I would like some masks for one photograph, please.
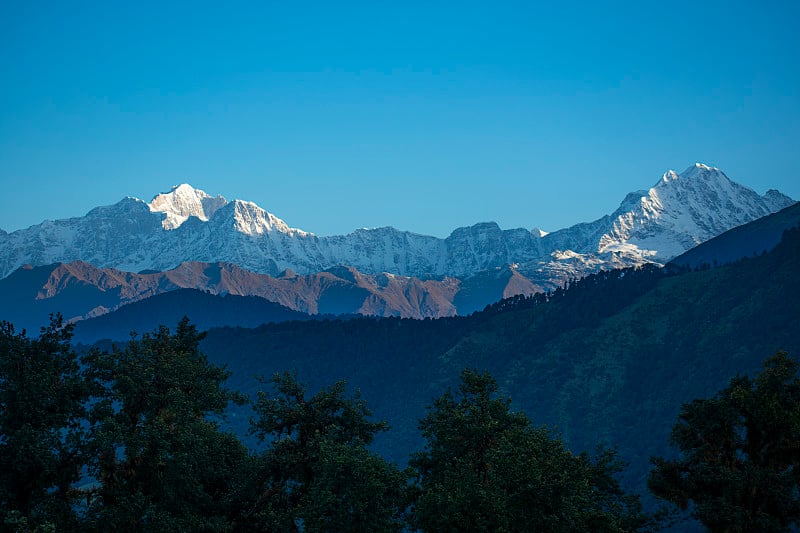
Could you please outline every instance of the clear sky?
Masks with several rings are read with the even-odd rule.
[[[493,219],[503,227],[556,229],[611,213],[629,191],[651,187],[667,169],[683,170],[696,161],[720,167],[732,178],[762,193],[774,187],[800,200],[800,2],[675,1],[593,2],[218,2],[47,2],[9,0],[0,3],[0,226],[8,232],[49,219],[83,215],[94,206],[112,204],[129,195],[147,199],[183,181],[214,194],[254,201],[291,225],[323,235],[345,233],[359,227],[391,226],[444,237],[456,227]]]

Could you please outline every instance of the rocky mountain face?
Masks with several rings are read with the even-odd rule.
[[[203,191],[197,190],[186,183],[175,187],[170,193],[158,194],[149,204],[151,211],[164,213],[165,217],[162,222],[163,228],[167,230],[175,229],[184,223],[191,216],[195,217],[202,221],[207,221],[219,208],[224,206],[227,202],[223,196],[211,197]]]
[[[78,261],[37,267],[23,267],[0,281],[0,318],[9,320],[19,327],[34,331],[46,324],[50,313],[61,312],[67,320],[74,322],[105,315],[133,303],[166,293],[183,289],[191,289],[214,295],[255,297],[278,304],[290,310],[311,315],[344,315],[395,316],[420,319],[469,314],[505,297],[520,294],[529,295],[544,289],[508,267],[494,269],[463,280],[450,277],[423,280],[418,278],[383,273],[374,275],[362,273],[352,267],[334,267],[319,273],[300,275],[288,270],[276,277],[247,271],[234,264],[187,262],[165,272],[132,273],[110,268],[101,269],[88,263]],[[200,309],[186,308],[198,313]]]
[[[568,256],[577,269],[586,268],[591,269],[597,261],[612,266],[632,266],[645,262],[663,263],[709,239],[730,229],[778,211],[794,203],[792,199],[772,189],[762,196],[747,187],[733,182],[719,169],[698,163],[679,174],[670,170],[650,189],[628,194],[614,213],[590,223],[580,224],[549,234],[542,239],[547,248],[552,250],[550,257],[563,264]],[[549,260],[534,262],[546,270],[556,268]]]
[[[169,270],[186,261],[234,263],[249,271],[277,276],[287,269],[306,276],[346,264],[367,275],[389,274],[427,279],[449,276],[462,278],[510,265],[537,286],[552,287],[571,277],[577,277],[601,269],[655,262],[661,263],[724,231],[790,205],[794,201],[774,190],[763,196],[729,180],[721,170],[698,164],[679,174],[669,170],[651,189],[629,194],[615,212],[600,219],[547,234],[537,230],[517,229],[503,230],[491,222],[457,229],[445,239],[387,228],[357,230],[349,235],[322,237],[294,228],[251,202],[214,197],[184,184],[147,202],[129,197],[114,205],[96,208],[83,217],[47,222],[0,236],[0,274],[3,278],[24,265],[40,266],[60,262],[83,261],[104,268],[109,267],[132,272]]]
[[[70,321],[80,321],[112,313],[130,304],[182,289],[218,296],[254,297],[277,304],[288,311],[313,315],[345,315],[394,316],[419,319],[469,314],[501,299],[520,294],[529,295],[555,288],[548,282],[536,283],[532,277],[545,278],[545,268],[530,277],[522,273],[518,264],[486,270],[462,279],[451,277],[423,279],[386,273],[365,274],[352,267],[337,266],[318,273],[304,275],[288,270],[276,276],[251,272],[234,264],[186,262],[169,271],[133,273],[110,268],[102,269],[81,261],[37,267],[25,266],[0,281],[0,316],[33,332],[46,323],[49,313],[60,312]],[[671,265],[680,268],[720,265],[769,251],[779,242],[785,230],[800,225],[800,203],[796,203],[778,212],[739,226],[708,240],[672,260]],[[561,268],[560,277],[569,277],[571,271],[607,268],[599,260],[574,252],[561,252],[551,264]],[[217,326],[243,323],[265,317],[241,317],[242,308]],[[275,319],[294,315],[272,312],[268,314]],[[196,301],[216,303],[220,301],[192,296]],[[261,309],[260,304],[250,303],[248,309]],[[197,313],[209,312],[189,307]],[[145,310],[138,314],[153,314]]]

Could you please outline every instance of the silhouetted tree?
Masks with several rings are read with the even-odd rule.
[[[456,395],[449,391],[435,401],[427,416],[420,423],[420,428],[427,441],[426,449],[412,457],[411,465],[415,473],[418,490],[411,516],[411,524],[423,531],[481,532],[486,531],[632,531],[644,529],[648,520],[641,513],[638,498],[624,494],[614,476],[622,468],[612,451],[600,451],[594,459],[585,454],[573,455],[545,428],[534,428],[524,414],[510,411],[510,399],[497,397],[497,384],[489,374],[466,370],[462,374],[462,382]]]
[[[800,382],[797,373],[799,364],[782,351],[764,361],[762,372],[754,379],[744,376],[733,378],[727,387],[710,399],[699,399],[683,405],[677,422],[672,431],[671,442],[682,452],[677,460],[651,459],[655,467],[649,478],[649,487],[654,494],[685,509],[713,532],[771,532],[786,531],[800,523]]]
[[[386,429],[386,423],[369,421],[371,413],[358,395],[350,398],[345,397],[345,383],[339,382],[307,399],[305,387],[298,383],[295,376],[286,373],[273,376],[275,395],[260,392],[255,408],[257,416],[252,423],[253,430],[262,441],[269,441],[269,446],[262,458],[263,471],[259,497],[254,506],[248,526],[275,531],[305,531],[310,532],[343,531],[384,532],[402,530],[401,513],[405,506],[405,478],[398,469],[367,449],[376,434]]]
[[[140,531],[217,531],[231,527],[237,511],[234,503],[241,473],[253,466],[246,449],[235,436],[221,431],[213,417],[221,415],[230,401],[242,399],[222,385],[230,373],[209,363],[198,347],[203,336],[184,317],[173,334],[165,327],[132,339],[121,349],[115,346],[109,353],[94,353],[89,359],[92,375],[104,391],[91,411],[93,458],[90,471],[97,481],[88,515],[89,526],[99,530]]]
[[[9,322],[0,322],[0,520],[0,527],[22,531],[59,525],[60,531],[76,527],[72,486],[79,478],[84,458],[81,443],[85,427],[82,423],[90,390],[80,371],[77,354],[71,349],[72,326],[64,324],[61,315],[53,315],[48,326],[42,329],[38,339],[29,339],[24,332],[17,333]]]

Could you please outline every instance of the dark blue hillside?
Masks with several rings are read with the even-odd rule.
[[[800,355],[800,229],[787,232],[782,243],[768,254],[711,270],[671,274],[656,268],[597,274],[550,294],[504,301],[469,317],[436,320],[358,319],[348,321],[290,322],[249,329],[212,329],[202,347],[213,361],[226,364],[234,373],[231,385],[252,395],[260,386],[253,376],[293,369],[313,390],[342,378],[362,392],[376,416],[388,420],[393,429],[375,444],[387,458],[402,463],[421,443],[416,424],[432,399],[457,381],[462,367],[488,369],[497,379],[503,391],[537,423],[558,429],[574,451],[593,450],[597,442],[619,447],[622,458],[632,463],[625,473],[625,485],[643,492],[651,455],[669,454],[669,432],[682,403],[717,392],[737,373],[756,373],[763,359],[781,349]],[[246,432],[246,416],[235,417],[239,432]]]
[[[100,339],[127,340],[131,331],[141,332],[152,331],[161,324],[174,325],[184,316],[190,316],[193,323],[200,329],[223,326],[255,327],[266,323],[293,320],[311,320],[312,316],[283,307],[285,306],[257,297],[229,295],[220,296],[193,289],[181,289],[168,292],[123,306],[114,312],[77,323],[75,330],[75,341],[85,343],[95,342]]]

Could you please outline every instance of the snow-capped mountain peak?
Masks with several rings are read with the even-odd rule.
[[[689,167],[685,172],[693,171],[719,171],[718,167],[714,167],[698,162],[696,162],[693,166]]]
[[[197,189],[185,183],[174,187],[167,193],[162,193],[155,196],[148,206],[152,212],[158,212],[166,214],[161,224],[166,230],[175,229],[184,223],[191,215],[203,221],[207,221],[218,210],[229,202],[222,196],[213,197],[201,190]]]
[[[660,184],[667,184],[675,180],[679,179],[678,173],[673,170],[669,170],[665,172],[660,181],[655,185],[657,186]]]
[[[298,229],[290,227],[286,222],[263,209],[256,204],[252,202],[237,199],[227,204],[232,213],[227,216],[232,216],[232,224],[238,232],[249,235],[260,235],[265,233],[269,233],[274,231],[295,236],[305,236],[310,234]]]
[[[730,182],[730,179],[719,168],[710,166],[700,163],[696,163],[682,172],[679,176],[681,180],[698,180]]]
[[[130,197],[116,204],[93,209],[85,217],[47,222],[8,234],[0,233],[0,279],[26,263],[37,265],[82,260],[101,267],[113,267],[131,271],[170,269],[185,261],[230,262],[252,271],[276,275],[288,269],[301,274],[320,272],[338,265],[347,265],[367,274],[388,273],[426,278],[441,276],[463,277],[517,263],[521,272],[536,274],[539,287],[556,286],[559,280],[579,277],[603,268],[615,268],[653,261],[661,263],[724,231],[789,206],[793,200],[774,190],[762,195],[730,180],[720,169],[698,163],[679,174],[670,170],[649,189],[629,193],[614,212],[599,219],[548,233],[535,228],[503,230],[493,221],[455,230],[445,239],[400,231],[389,227],[359,230],[347,235],[319,237],[294,228],[252,202],[214,197],[185,183],[154,197],[150,204]]]
[[[625,247],[644,257],[651,257],[661,261],[665,261],[702,242],[732,228],[781,209],[793,203],[791,199],[777,192],[762,196],[751,189],[730,180],[720,169],[700,163],[696,163],[679,174],[670,169],[648,192],[630,194],[614,214],[612,227],[600,238],[598,252],[603,253]]]
[[[181,226],[192,216],[203,222],[211,221],[218,225],[234,229],[239,233],[251,236],[274,232],[296,235],[309,235],[304,231],[289,227],[285,222],[252,202],[236,199],[230,202],[220,195],[214,197],[186,183],[172,187],[169,192],[156,195],[148,205],[152,213],[163,213],[162,227],[166,230],[174,230]]]
[[[730,181],[724,173],[719,168],[711,166],[698,162],[679,173],[674,170],[668,170],[654,187],[665,185],[675,181],[684,181],[700,179],[722,179]]]

